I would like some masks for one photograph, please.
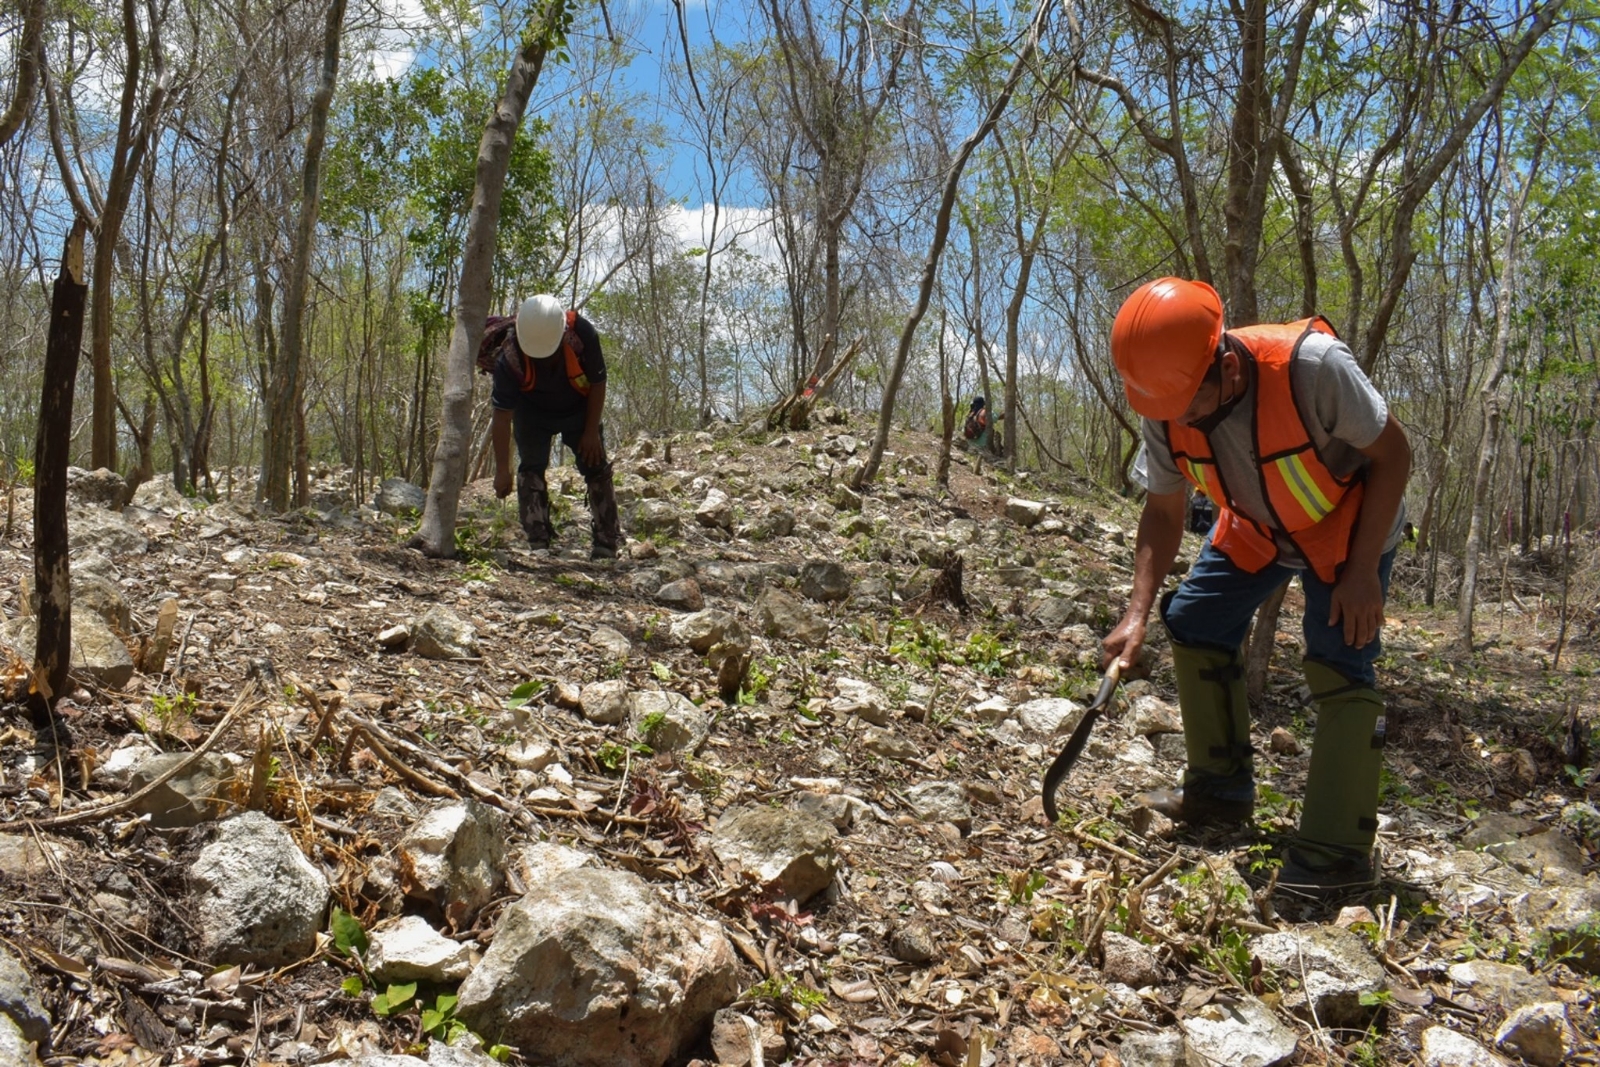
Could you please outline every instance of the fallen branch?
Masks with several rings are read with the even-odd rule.
[[[167,782],[190,768],[219,741],[222,735],[241,713],[259,707],[262,703],[254,699],[255,683],[249,683],[231,708],[216,725],[203,743],[186,758],[158,776],[135,793],[110,803],[81,809],[47,819],[22,821],[32,829],[49,829],[66,826],[126,811]]]

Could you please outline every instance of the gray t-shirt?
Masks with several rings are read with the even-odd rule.
[[[1289,370],[1295,396],[1309,399],[1315,415],[1306,421],[1314,444],[1332,473],[1341,478],[1365,466],[1368,461],[1358,449],[1372,445],[1387,424],[1388,405],[1359,367],[1350,349],[1340,339],[1315,332],[1305,338]],[[1254,382],[1251,377],[1244,397],[1209,437],[1223,483],[1233,496],[1236,511],[1270,528],[1274,525],[1261,491],[1253,432]],[[1174,462],[1163,422],[1142,419],[1143,446],[1134,464],[1132,478],[1150,492],[1160,494],[1177,492],[1189,485]],[[1281,565],[1304,568],[1304,561],[1288,539],[1277,537]],[[1384,546],[1384,552],[1398,544],[1406,515],[1402,502]]]

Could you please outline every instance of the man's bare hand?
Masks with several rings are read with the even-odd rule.
[[[1137,666],[1142,654],[1147,624],[1145,619],[1133,616],[1125,616],[1102,641],[1101,669],[1108,669],[1113,661],[1121,660],[1124,670]]]
[[[588,468],[598,468],[604,465],[605,459],[605,453],[598,430],[585,430],[581,436],[578,445],[578,456]]]
[[[1334,588],[1331,596],[1329,625],[1336,626],[1342,624],[1345,643],[1354,648],[1362,648],[1376,638],[1383,623],[1384,594],[1377,573],[1365,570],[1355,574],[1350,568]]]
[[[497,497],[503,499],[510,494],[512,487],[512,475],[508,469],[497,469],[494,478],[494,489]]]

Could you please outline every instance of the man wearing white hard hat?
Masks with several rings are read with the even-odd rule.
[[[605,396],[606,367],[597,331],[585,317],[567,308],[554,296],[541,293],[522,302],[515,318],[491,318],[477,359],[480,369],[493,375],[491,402],[494,409],[491,433],[495,464],[495,491],[502,499],[511,492],[510,443],[515,438],[518,454],[516,485],[521,523],[534,550],[548,550],[554,537],[545,472],[548,467],[553,438],[559,435],[574,455],[579,473],[585,478],[591,518],[591,559],[615,559],[621,539],[612,468],[604,448],[602,418]]]

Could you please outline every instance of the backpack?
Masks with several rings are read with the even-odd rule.
[[[516,316],[498,316],[490,315],[486,322],[485,332],[478,348],[476,363],[480,373],[489,374],[493,372],[495,361],[501,348],[515,332]]]
[[[970,413],[963,426],[963,437],[968,440],[975,440],[983,431],[985,424],[984,412],[980,411]]]

